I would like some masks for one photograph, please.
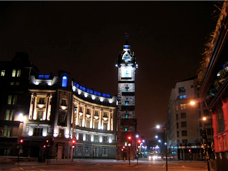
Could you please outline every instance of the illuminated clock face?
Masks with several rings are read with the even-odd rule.
[[[129,67],[125,68],[123,68],[122,71],[121,77],[131,77],[131,68]]]

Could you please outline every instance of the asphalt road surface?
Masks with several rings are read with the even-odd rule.
[[[149,161],[146,159],[141,159],[137,161],[130,161],[130,165],[128,161],[106,160],[90,159],[74,159],[73,162],[66,160],[59,160],[57,161],[53,160],[49,160],[49,163],[45,162],[41,163],[37,162],[24,162],[14,163],[0,164],[0,171],[64,171],[119,171],[166,171],[166,165],[165,161]],[[207,171],[207,165],[205,161],[172,161],[168,163],[168,171]]]

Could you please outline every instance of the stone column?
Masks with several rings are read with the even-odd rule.
[[[33,115],[34,107],[34,95],[32,92],[31,96],[30,105],[29,114],[29,118],[27,119],[31,120]]]
[[[36,120],[37,118],[37,112],[36,108],[37,106],[37,95],[34,95],[34,104],[33,102],[34,106],[34,108],[33,112],[34,110],[33,115],[33,120]]]

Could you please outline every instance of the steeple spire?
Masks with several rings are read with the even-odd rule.
[[[126,31],[125,33],[125,37],[126,41],[125,45],[129,45],[128,42],[129,35]]]

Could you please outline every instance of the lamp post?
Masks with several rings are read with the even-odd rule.
[[[163,127],[165,136],[165,141],[164,146],[165,144],[165,149],[166,163],[166,171],[168,171],[168,153],[167,155],[168,151],[168,147],[166,146],[168,146],[167,141],[167,129],[166,125]],[[161,129],[159,128],[162,126],[158,125],[156,127],[157,129]]]
[[[204,121],[202,125],[202,131],[201,135],[203,139],[203,146],[205,147],[206,157],[208,171],[210,171],[210,167],[209,162],[210,159],[208,147],[207,134],[207,129],[205,127],[205,123],[204,123],[207,119],[204,114],[203,106],[203,102],[204,102],[207,109],[210,115],[210,111],[205,100],[201,100],[200,103],[201,101],[200,106],[200,111],[201,111],[203,115],[202,120]],[[197,103],[194,100],[190,102],[190,105],[194,106]],[[211,124],[211,130],[212,128],[212,122]]]

